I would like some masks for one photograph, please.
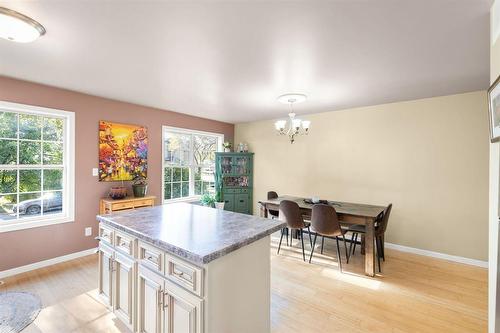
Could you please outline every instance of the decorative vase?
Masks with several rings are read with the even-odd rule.
[[[218,209],[223,210],[224,208],[225,202],[215,202],[215,208]]]
[[[145,197],[147,192],[147,185],[132,185],[133,193],[134,193],[134,197]]]
[[[224,148],[224,152],[231,152],[231,148]]]
[[[126,197],[127,195],[127,191],[126,187],[122,186],[114,186],[116,187],[111,187],[109,194],[109,198],[110,197],[115,200],[122,199]]]

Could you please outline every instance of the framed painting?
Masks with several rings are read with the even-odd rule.
[[[491,142],[495,142],[500,140],[500,83],[499,85],[500,79],[500,75],[489,89],[488,92],[489,117],[490,125],[490,136]]]
[[[127,124],[114,123],[105,121],[99,121],[99,181],[123,181],[132,180],[138,177],[147,178],[147,164],[148,144],[147,127]]]

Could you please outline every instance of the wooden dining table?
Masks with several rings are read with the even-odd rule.
[[[328,204],[334,207],[337,213],[339,221],[343,224],[354,224],[365,225],[366,229],[365,238],[365,274],[372,277],[375,276],[375,258],[374,235],[375,228],[374,223],[377,218],[383,213],[385,207],[365,204],[344,202],[328,200]],[[259,201],[260,207],[260,213],[261,217],[267,217],[269,210],[279,211],[279,205],[282,200],[290,200],[297,203],[303,215],[311,216],[313,204],[305,202],[305,198],[285,195],[274,199],[270,199]]]

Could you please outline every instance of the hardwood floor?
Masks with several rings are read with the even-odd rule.
[[[272,250],[272,333],[317,332],[487,332],[487,270],[479,268],[396,251],[386,250],[386,263],[382,264],[383,274],[373,278],[363,276],[363,257],[357,252],[348,265],[344,263],[344,275],[338,271],[333,241],[327,240],[325,255],[315,254],[312,265],[303,262],[299,244],[296,240],[293,248],[283,246],[280,255],[276,256],[277,242],[274,238]],[[44,307],[37,319],[23,333],[48,332],[129,332],[97,299],[97,256],[89,256],[83,258],[7,278],[0,287],[0,291],[13,290],[31,291],[41,296]]]

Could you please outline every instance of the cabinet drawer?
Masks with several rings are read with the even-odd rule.
[[[203,269],[190,264],[174,257],[170,255],[165,255],[165,262],[166,274],[167,278],[177,284],[191,292],[201,297],[203,297],[202,285],[203,281]]]
[[[116,249],[122,251],[122,252],[131,256],[134,256],[134,247],[135,249],[134,243],[134,239],[131,237],[119,231],[115,231],[114,243]]]
[[[139,241],[138,248],[138,258],[140,263],[158,272],[163,273],[163,259],[164,255],[161,251],[153,246],[143,242]]]
[[[124,202],[122,203],[115,203],[111,204],[111,210],[116,211],[114,210],[119,210],[130,209],[134,207],[134,203],[132,202]]]
[[[139,207],[152,206],[153,204],[152,200],[139,200],[134,202],[134,207]]]
[[[101,224],[99,226],[99,240],[110,245],[113,245],[113,231],[112,229]]]

